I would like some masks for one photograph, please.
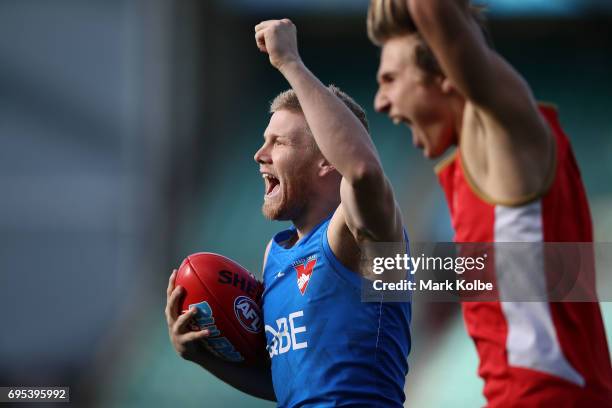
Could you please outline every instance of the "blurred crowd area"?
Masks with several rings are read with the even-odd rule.
[[[0,1],[0,385],[69,385],[75,406],[126,407],[175,406],[189,407],[273,406],[232,389],[195,365],[179,360],[168,340],[163,312],[167,277],[188,253],[211,250],[229,256],[260,276],[264,247],[274,232],[287,225],[266,221],[259,212],[264,188],[253,158],[267,124],[269,100],[288,86],[254,45],[253,26],[263,19],[289,17],[297,24],[302,59],[323,82],[337,84],[367,109],[374,139],[402,209],[411,239],[420,242],[453,240],[447,209],[431,164],[413,149],[408,128],[395,126],[372,110],[379,50],[367,40],[365,24],[367,0],[312,1],[197,0]],[[591,204],[597,241],[612,242],[612,123],[610,101],[612,94],[612,16],[609,1],[491,1],[490,26],[496,48],[526,77],[538,99],[556,104],[575,151]],[[475,350],[464,330],[458,304],[415,304],[409,378],[406,386],[407,406],[430,407],[483,405]],[[609,338],[612,331],[612,305],[602,302]],[[611,280],[609,270],[598,270],[599,279]]]

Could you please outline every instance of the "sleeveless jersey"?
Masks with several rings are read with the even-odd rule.
[[[411,311],[411,303],[361,302],[362,277],[342,265],[332,252],[327,239],[329,217],[291,247],[287,248],[285,243],[295,237],[296,231],[294,227],[276,234],[273,238],[264,268],[264,290],[262,301],[268,352],[271,358],[273,384],[279,407],[402,407],[405,398],[403,388],[408,369],[407,358],[411,346],[409,326]]]
[[[475,343],[480,360],[479,375],[485,380],[484,393],[490,407],[545,407],[612,406],[612,371],[606,336],[598,303],[540,302],[463,302],[462,307],[466,328]],[[556,111],[553,107],[541,106],[540,111],[552,131],[556,145],[556,169],[550,187],[542,196],[526,198],[524,205],[503,205],[493,202],[477,189],[462,165],[460,147],[451,159],[443,162],[436,169],[449,206],[456,242],[593,242],[593,236],[590,212],[580,173],[569,142],[560,125]],[[538,276],[546,277],[546,264],[534,265]],[[494,276],[500,276],[505,265],[496,263]]]

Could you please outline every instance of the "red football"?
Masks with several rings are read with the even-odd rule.
[[[184,260],[178,270],[175,283],[184,288],[186,293],[181,306],[183,313],[195,306],[198,310],[193,322],[199,327],[208,329],[212,334],[203,342],[212,353],[227,361],[251,364],[262,362],[266,355],[266,348],[263,317],[260,307],[262,287],[255,277],[239,264],[223,256],[212,253],[197,253],[189,256]]]

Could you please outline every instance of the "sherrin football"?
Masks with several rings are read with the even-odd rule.
[[[197,307],[194,323],[201,329],[208,329],[211,335],[203,341],[208,350],[220,358],[231,362],[249,364],[258,364],[266,359],[265,339],[263,318],[260,307],[260,300],[262,292],[262,286],[255,277],[239,264],[224,256],[212,253],[197,253],[188,256],[179,267],[175,282],[184,288],[186,293],[181,306],[182,313],[188,311],[190,307]]]

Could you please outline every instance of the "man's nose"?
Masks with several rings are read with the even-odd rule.
[[[374,102],[374,107],[376,111],[380,113],[384,113],[389,111],[390,105],[389,101],[385,94],[379,90],[376,94]]]
[[[267,151],[266,145],[264,144],[258,149],[254,155],[254,160],[258,163],[262,164],[271,162],[270,161],[270,156],[268,152]]]

